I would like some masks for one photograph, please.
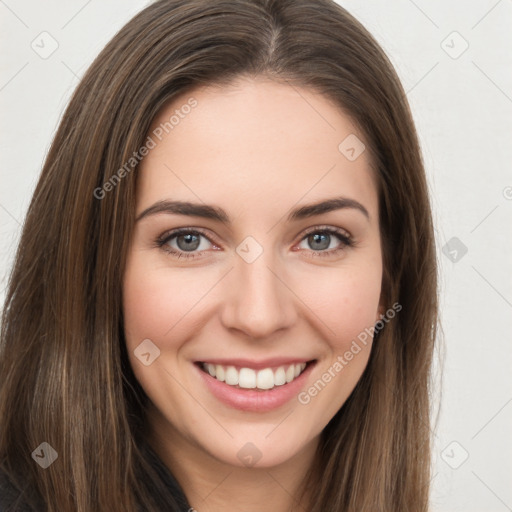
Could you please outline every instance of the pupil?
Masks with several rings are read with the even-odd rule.
[[[192,251],[196,249],[199,245],[199,236],[192,234],[187,234],[185,235],[181,235],[177,237],[177,244],[180,250],[188,251]],[[180,243],[183,239],[186,243],[184,245]]]
[[[310,246],[314,249],[327,249],[329,245],[330,239],[330,235],[322,234],[314,234],[309,236],[309,240]]]

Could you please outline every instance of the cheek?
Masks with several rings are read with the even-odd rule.
[[[373,266],[353,266],[341,268],[329,274],[316,273],[314,278],[309,278],[307,300],[308,305],[318,318],[316,331],[322,331],[323,340],[326,342],[324,355],[308,386],[302,390],[298,397],[299,404],[305,406],[304,415],[308,411],[311,417],[315,417],[315,425],[325,426],[343,405],[357,384],[367,365],[372,345],[373,329],[378,315],[381,286],[381,268],[377,260]]]
[[[149,338],[157,340],[177,338],[177,332],[182,331],[186,321],[187,314],[198,307],[200,302],[211,286],[211,279],[206,276],[195,276],[192,280],[190,273],[183,269],[152,268],[141,256],[136,255],[130,259],[124,279],[123,286],[123,304],[125,319],[125,326],[128,342],[136,343],[137,339]]]
[[[315,314],[318,326],[323,325],[322,331],[333,349],[343,349],[365,329],[374,325],[378,318],[378,314],[381,289],[381,266],[377,259],[370,265],[348,265],[335,269],[315,269],[315,272],[304,273],[296,285],[301,297],[305,303]]]
[[[179,351],[194,331],[193,323],[194,315],[200,310],[201,300],[212,286],[212,279],[203,275],[203,279],[191,279],[190,274],[183,269],[171,269],[162,267],[161,263],[155,265],[153,259],[142,252],[133,251],[130,255],[123,281],[123,300],[124,326],[129,359],[136,378],[152,401],[157,404],[160,410],[178,410],[180,399],[183,395],[183,390],[168,370],[179,366]],[[139,345],[148,338],[160,351],[157,359],[148,366],[141,364],[136,355]]]

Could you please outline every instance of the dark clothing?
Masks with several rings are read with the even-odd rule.
[[[28,503],[27,499],[12,483],[4,472],[0,469],[0,512],[37,512],[44,511],[46,508],[36,508],[36,505],[32,506]]]

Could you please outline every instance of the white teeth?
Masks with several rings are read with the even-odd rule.
[[[218,379],[216,380],[225,381],[225,372],[224,367],[220,365],[216,365],[215,370],[215,377]]]
[[[225,380],[226,384],[232,385],[234,386],[238,385],[239,379],[239,374],[235,367],[231,366],[230,366],[226,368],[225,376]]]
[[[253,369],[245,368],[241,368],[239,372],[239,383],[238,383],[241,388],[246,388],[250,389],[256,387],[256,373]]]
[[[271,368],[267,368],[260,370],[256,370],[249,368],[242,368],[238,371],[234,366],[225,367],[221,365],[216,365],[204,362],[203,367],[212,377],[229,385],[247,389],[259,389],[266,390],[289,383],[299,376],[306,367],[306,363],[300,363],[287,366],[281,366],[274,370]]]
[[[267,368],[262,370],[258,371],[257,376],[257,387],[260,389],[270,389],[274,387],[275,383],[275,379],[273,371],[269,368]]]
[[[274,376],[274,385],[278,386],[286,383],[286,375],[285,371],[283,367],[280,367],[275,371]]]

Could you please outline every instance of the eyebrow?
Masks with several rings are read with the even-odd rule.
[[[226,212],[221,208],[216,206],[182,201],[161,200],[148,207],[137,216],[136,222],[148,216],[164,213],[191,216],[214,220],[229,225],[230,219]],[[361,212],[368,220],[370,217],[368,211],[362,204],[355,200],[344,197],[338,197],[299,207],[290,212],[287,219],[289,221],[296,221],[341,209],[354,209]]]

